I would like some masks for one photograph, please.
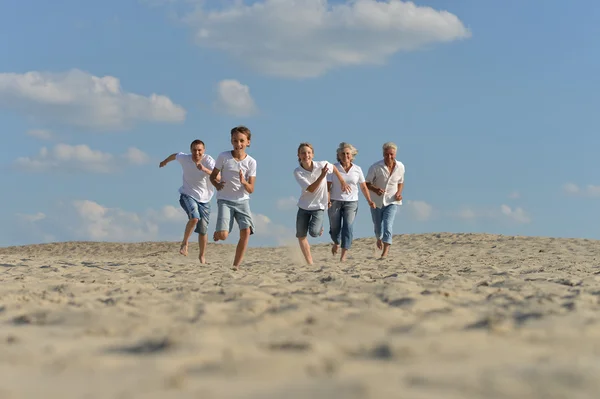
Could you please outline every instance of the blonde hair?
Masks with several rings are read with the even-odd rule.
[[[298,147],[297,153],[298,157],[298,162],[301,163],[301,160],[299,156],[300,150],[304,147],[309,147],[312,151],[314,155],[314,150],[313,145],[307,142],[302,142]]]
[[[394,149],[392,150],[397,151],[397,145],[395,143],[391,142],[387,142],[383,144],[382,149],[384,152],[387,149]]]
[[[358,151],[352,144],[344,142],[341,142],[338,147],[336,153],[336,157],[338,162],[341,162],[340,157],[340,153],[342,153],[345,149],[349,149],[351,153],[352,157],[353,160],[358,153]]]

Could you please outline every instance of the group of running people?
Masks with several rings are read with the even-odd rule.
[[[323,234],[324,217],[327,211],[330,227],[329,232],[332,242],[332,254],[340,253],[340,260],[344,261],[352,244],[354,220],[357,214],[360,189],[370,208],[377,244],[383,258],[387,257],[392,241],[392,229],[397,208],[402,202],[405,168],[402,162],[396,160],[397,145],[389,141],[382,146],[383,158],[371,165],[365,177],[361,168],[353,162],[358,150],[352,145],[343,141],[337,149],[337,162],[333,164],[327,161],[314,161],[314,147],[309,143],[300,143],[297,153],[299,166],[292,172],[301,189],[296,219],[296,236],[307,264],[314,264],[307,236],[317,237]],[[181,255],[188,256],[188,243],[193,231],[198,234],[200,263],[206,263],[207,234],[211,208],[210,204],[216,188],[217,208],[217,220],[213,237],[214,241],[226,240],[236,221],[240,234],[233,263],[235,269],[239,268],[248,245],[249,239],[255,229],[249,202],[256,181],[257,161],[246,152],[251,142],[251,132],[246,126],[238,126],[231,129],[231,143],[234,150],[221,152],[215,160],[205,152],[205,143],[195,139],[190,146],[190,153],[175,152],[159,163],[161,168],[176,159],[181,165],[183,173],[179,202],[188,218],[180,250]]]

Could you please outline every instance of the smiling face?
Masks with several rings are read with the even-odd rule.
[[[298,157],[300,161],[301,162],[306,165],[308,165],[312,162],[314,155],[313,150],[310,146],[306,145],[304,145],[299,147],[298,152]]]
[[[338,152],[338,159],[342,164],[346,165],[350,164],[353,160],[354,157],[350,148],[345,148],[339,151]]]
[[[396,151],[395,149],[390,147],[391,148],[386,148],[383,152],[383,158],[386,165],[390,166],[394,164],[395,163]]]
[[[202,144],[194,144],[191,148],[191,152],[193,161],[195,162],[199,162],[203,155],[204,155],[205,149],[204,145]]]
[[[231,141],[234,151],[245,151],[246,147],[250,146],[250,142],[246,134],[238,132],[231,134]]]

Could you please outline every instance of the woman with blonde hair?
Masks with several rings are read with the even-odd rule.
[[[314,153],[313,146],[309,143],[301,143],[298,148],[297,152],[299,165],[294,171],[294,176],[301,189],[300,197],[297,204],[298,208],[296,220],[296,236],[307,264],[312,265],[313,261],[307,237],[308,233],[313,237],[321,236],[323,232],[323,225],[324,213],[328,205],[328,194],[326,177],[331,174],[335,174],[338,180],[342,191],[349,191],[349,188],[343,179],[338,169],[333,167],[333,165],[327,161],[313,161]]]
[[[347,192],[343,192],[340,182],[328,177],[329,205],[328,213],[330,224],[330,236],[333,242],[331,251],[335,256],[341,243],[341,250],[340,261],[344,261],[351,246],[353,238],[353,225],[358,209],[358,193],[359,187],[362,192],[370,207],[375,209],[375,204],[371,199],[364,175],[361,167],[352,162],[359,151],[351,144],[343,142],[339,144],[336,152],[337,162],[334,166],[339,172],[343,180],[351,189]]]

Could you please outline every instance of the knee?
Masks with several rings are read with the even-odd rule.
[[[226,231],[218,231],[214,233],[214,238],[218,239],[219,240],[226,240],[228,236],[228,232]]]
[[[245,239],[249,238],[250,234],[250,228],[240,229],[240,237],[241,239]]]
[[[199,219],[200,218],[193,217],[191,218],[190,218],[189,222],[194,224],[194,225],[198,223]]]

